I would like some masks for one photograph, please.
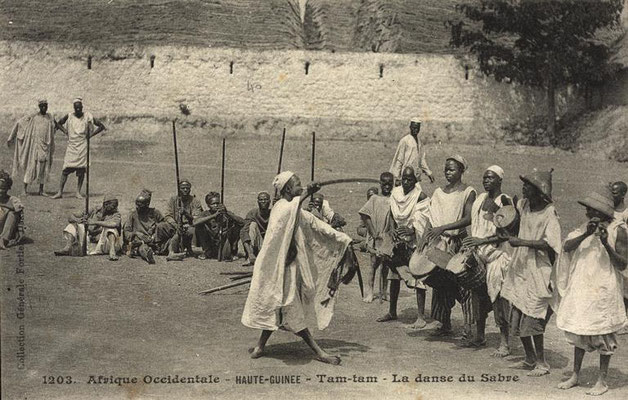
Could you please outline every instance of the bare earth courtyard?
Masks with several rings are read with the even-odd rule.
[[[513,355],[504,360],[490,357],[499,339],[491,314],[488,326],[488,347],[478,350],[457,348],[454,340],[433,340],[427,331],[409,331],[402,326],[416,318],[414,295],[408,290],[402,290],[400,322],[376,323],[375,319],[387,311],[387,303],[362,303],[356,281],[341,289],[334,318],[328,330],[312,332],[324,349],[342,358],[342,366],[334,367],[316,362],[305,344],[292,334],[280,332],[271,337],[266,357],[251,361],[246,350],[256,342],[259,332],[244,327],[240,322],[248,285],[207,296],[197,295],[202,290],[230,282],[221,272],[248,270],[241,259],[231,263],[190,259],[180,262],[167,262],[160,256],[155,265],[124,257],[114,263],[103,257],[55,258],[52,251],[62,245],[61,232],[70,213],[83,209],[83,202],[73,197],[76,178],[71,177],[62,200],[21,196],[21,183],[17,178],[11,191],[25,202],[25,223],[31,243],[0,253],[2,290],[2,399],[50,399],[291,398],[297,394],[301,398],[385,398],[431,399],[466,398],[497,399],[507,398],[580,399],[597,378],[598,354],[585,356],[582,387],[563,392],[555,387],[571,373],[573,352],[551,318],[545,341],[552,374],[538,378],[526,377],[525,372],[507,368],[523,356],[520,343],[514,342]],[[444,181],[442,170],[445,156],[455,152],[466,157],[471,166],[464,180],[480,191],[482,171],[492,163],[505,168],[504,192],[521,195],[520,175],[534,168],[554,168],[554,197],[564,236],[585,220],[584,210],[575,201],[599,183],[628,177],[628,165],[542,149],[427,144],[428,160],[437,178],[436,185],[423,184],[428,193]],[[113,131],[93,140],[91,179],[92,204],[99,203],[105,193],[117,194],[124,219],[142,187],[153,190],[153,206],[163,210],[167,199],[175,192],[171,135],[119,135]],[[277,166],[279,139],[275,137],[249,139],[227,138],[226,208],[242,216],[255,205],[255,194],[269,188]],[[388,167],[396,143],[323,141],[317,143],[316,180],[346,177],[376,178]],[[187,134],[183,128],[179,136],[182,176],[191,180],[196,197],[220,188],[220,139]],[[354,237],[359,220],[357,211],[365,201],[366,184],[335,185],[322,189],[334,209],[348,219],[347,232]],[[628,336],[621,335],[617,354],[612,358],[606,399],[628,399]],[[307,140],[287,140],[283,166],[309,180],[310,145]],[[58,133],[52,180],[46,191],[56,191],[66,141]],[[3,169],[10,169],[12,152],[3,145],[0,151]],[[462,320],[460,308],[455,306],[454,328],[460,331]],[[368,267],[367,256],[359,254],[362,267]],[[194,383],[174,383],[191,377]]]

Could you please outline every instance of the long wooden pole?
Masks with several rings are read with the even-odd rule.
[[[179,183],[180,178],[179,171],[178,151],[177,144],[176,127],[175,120],[174,121],[173,119],[172,124],[173,139],[174,145],[175,167],[176,179],[177,195],[180,196],[179,187]]]
[[[221,203],[224,203],[224,196],[225,174],[225,170],[226,148],[226,138],[223,138],[222,143],[222,150],[221,171],[221,188],[220,195]]]
[[[90,179],[90,138],[91,134],[90,125],[88,122],[86,130],[86,138],[87,142],[86,144],[87,150],[85,178],[86,179],[85,186],[86,184],[85,201],[85,217],[89,220],[89,199],[90,191],[89,187]],[[82,254],[87,255],[88,229],[88,225],[84,224],[85,232],[84,236]]]
[[[315,173],[315,164],[316,144],[316,136],[315,132],[312,132],[312,136],[311,159],[311,181],[314,181]]]
[[[282,165],[283,154],[285,141],[286,133],[286,129],[284,126],[283,130],[281,143],[280,150],[278,167],[277,174],[281,173]]]
[[[200,295],[204,295],[212,293],[230,288],[239,286],[244,285],[251,282],[253,278],[249,278],[247,279],[239,280],[239,281],[224,285],[207,290],[206,290],[199,292]]]

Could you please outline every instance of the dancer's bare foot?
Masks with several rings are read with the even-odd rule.
[[[368,303],[374,302],[373,301],[373,296],[372,294],[368,294],[370,295],[366,295],[363,299],[363,302]]]
[[[427,322],[421,317],[418,317],[416,321],[414,323],[407,325],[404,326],[404,328],[412,330],[419,330],[423,329],[427,326]]]
[[[396,315],[392,315],[389,313],[388,313],[382,317],[379,318],[375,321],[380,322],[385,322],[397,320],[397,316]]]
[[[79,192],[76,192],[75,197],[79,199],[83,199],[86,197],[84,196]]]
[[[536,363],[524,360],[517,363],[510,365],[509,368],[514,369],[532,370],[536,367]]]
[[[586,392],[587,395],[598,396],[603,394],[607,392],[608,391],[608,387],[605,381],[598,379],[598,380],[593,388],[592,388]]]
[[[319,355],[315,357],[315,359],[321,362],[333,365],[340,365],[341,361],[341,359],[340,358],[336,356],[332,356],[326,353],[321,354],[323,355]]]
[[[509,356],[511,354],[509,346],[501,344],[497,349],[496,349],[492,355],[494,357],[501,358]]]
[[[41,191],[43,192],[39,192],[38,194],[43,197],[50,197],[50,195],[45,192]]]
[[[579,381],[578,376],[574,373],[569,379],[558,384],[557,387],[564,390],[572,388],[579,385]]]
[[[250,353],[250,357],[253,359],[255,359],[259,358],[263,356],[263,349],[261,349],[261,348],[257,346],[253,348],[249,348],[248,352]]]
[[[109,256],[109,260],[112,261],[118,261],[120,257],[115,254],[110,254]]]
[[[62,198],[62,194],[61,192],[57,192],[57,193],[50,197],[53,199],[58,199]]]

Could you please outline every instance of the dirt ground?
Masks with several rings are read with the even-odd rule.
[[[513,355],[506,360],[490,357],[499,337],[491,315],[488,330],[488,347],[480,350],[459,349],[453,340],[432,340],[425,331],[413,332],[402,327],[417,316],[412,292],[404,290],[399,304],[400,322],[376,323],[375,319],[387,311],[387,303],[362,303],[356,281],[341,289],[334,318],[328,330],[313,332],[322,347],[343,359],[342,366],[333,367],[314,361],[308,347],[290,333],[278,332],[270,339],[267,357],[251,361],[246,350],[256,342],[259,332],[242,326],[240,319],[247,292],[246,286],[207,296],[197,295],[201,290],[229,282],[220,272],[248,270],[241,260],[229,264],[193,259],[171,264],[160,257],[152,267],[138,259],[123,258],[113,263],[104,257],[54,258],[52,251],[62,245],[61,233],[69,213],[82,209],[83,202],[72,197],[76,180],[71,176],[64,199],[55,201],[37,196],[24,197],[27,234],[32,243],[1,253],[2,307],[2,399],[50,399],[291,398],[400,398],[417,399],[480,398],[484,399],[531,398],[570,399],[581,396],[595,381],[599,357],[592,353],[585,358],[582,387],[563,392],[554,387],[571,371],[573,352],[551,318],[545,341],[552,374],[536,379],[507,367],[522,357],[522,347],[515,341]],[[519,175],[535,168],[554,168],[554,196],[564,235],[584,220],[584,211],[575,200],[600,183],[628,178],[628,165],[583,158],[578,155],[512,147],[490,148],[450,145],[430,145],[428,160],[437,177],[437,184],[443,184],[442,167],[445,156],[456,151],[468,159],[471,167],[464,180],[481,190],[480,176],[487,166],[497,163],[506,169],[505,192],[521,195]],[[163,210],[167,198],[175,191],[171,137],[166,133],[156,136],[109,133],[93,140],[92,203],[98,203],[106,192],[118,194],[123,215],[132,207],[135,196],[144,186],[154,191],[153,205]],[[227,139],[226,207],[241,215],[255,206],[255,193],[269,188],[277,166],[279,139],[272,137],[260,139]],[[396,143],[318,141],[316,178],[373,177],[387,169]],[[182,130],[179,139],[182,174],[193,182],[193,193],[202,198],[206,192],[220,188],[220,139],[188,135]],[[323,190],[335,210],[348,218],[347,232],[354,236],[358,222],[357,209],[364,203],[367,184],[334,185]],[[628,398],[628,336],[619,336],[619,349],[611,362],[608,398]],[[309,180],[310,145],[307,141],[287,140],[284,167]],[[174,376],[219,378],[217,383],[143,383],[144,378]],[[239,384],[236,377],[256,375],[274,379],[287,376],[301,384]],[[48,191],[55,191],[66,142],[58,135],[56,158]],[[138,384],[89,384],[90,377],[137,377]],[[453,383],[415,383],[418,376],[452,376]],[[516,382],[480,382],[482,374],[518,377]],[[347,383],[319,383],[319,375],[349,378]],[[10,168],[11,152],[3,146],[0,152],[3,168]],[[458,305],[454,314],[454,328],[460,331],[462,316]],[[354,376],[376,378],[378,382],[352,383]],[[393,374],[407,376],[410,382],[394,382]],[[459,382],[462,374],[475,376],[475,382]],[[13,194],[21,194],[20,181],[14,183]],[[25,305],[22,319],[17,319],[21,304]],[[360,262],[366,267],[368,259],[361,253]],[[18,273],[22,253],[24,273]],[[430,194],[435,185],[424,184]]]

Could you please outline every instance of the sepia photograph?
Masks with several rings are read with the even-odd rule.
[[[0,0],[0,398],[8,400],[330,399],[495,400],[526,399],[628,399],[628,0]]]

